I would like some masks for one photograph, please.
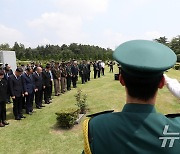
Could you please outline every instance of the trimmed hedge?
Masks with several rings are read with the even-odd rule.
[[[59,127],[64,128],[70,128],[74,125],[76,120],[77,120],[79,112],[79,109],[68,109],[55,113],[57,116],[57,123]]]

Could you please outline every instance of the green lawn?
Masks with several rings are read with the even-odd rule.
[[[4,128],[0,128],[0,153],[27,154],[47,154],[51,153],[58,154],[78,154],[82,152],[83,146],[83,138],[82,133],[81,124],[77,125],[69,130],[64,130],[56,128],[56,117],[55,112],[63,109],[75,107],[75,98],[74,96],[77,90],[74,89],[58,97],[54,97],[52,104],[46,105],[46,107],[41,110],[37,110],[33,115],[25,115],[28,117],[26,119],[19,121],[15,121],[12,112],[12,104],[7,105],[7,118],[10,123],[10,125]],[[88,95],[89,114],[91,113],[98,112],[104,110],[114,109],[116,111],[120,111],[125,103],[125,96],[124,87],[121,86],[119,82],[114,80],[114,73],[109,73],[109,69],[107,66],[106,70],[105,75],[99,79],[91,79],[91,81],[84,85],[80,84],[80,79],[79,82],[78,87],[82,89],[83,93],[87,93]],[[163,88],[159,93],[156,106],[158,112],[165,113],[173,113],[180,112],[180,101],[176,98],[170,94],[167,88]],[[176,79],[180,80],[179,71],[171,70],[167,74],[171,77],[178,78]],[[117,69],[114,71],[117,72]]]

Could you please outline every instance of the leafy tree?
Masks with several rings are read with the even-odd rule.
[[[11,49],[8,43],[4,43],[6,44],[0,44],[0,50],[11,50]]]
[[[154,39],[154,40],[167,46],[168,46],[168,40],[167,42],[168,39],[164,36],[165,37],[161,37],[157,39]]]
[[[173,38],[170,43],[170,47],[176,54],[180,54],[180,35],[178,36]]]

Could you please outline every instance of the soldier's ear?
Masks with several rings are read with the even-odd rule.
[[[158,88],[161,89],[163,88],[165,84],[165,79],[163,75],[159,84]]]
[[[124,80],[121,74],[119,76],[119,80],[122,86],[125,86]]]

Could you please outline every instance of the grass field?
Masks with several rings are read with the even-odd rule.
[[[82,133],[81,124],[77,125],[69,130],[64,130],[56,128],[56,117],[55,112],[63,109],[75,107],[75,98],[74,96],[77,91],[78,90],[74,89],[58,97],[54,97],[53,102],[41,110],[37,110],[32,116],[25,114],[27,118],[20,121],[15,121],[12,112],[12,104],[7,104],[7,118],[10,123],[10,125],[4,128],[0,128],[0,154],[11,154],[9,153],[18,154],[78,154],[82,152],[83,146],[83,138]],[[114,74],[108,72],[110,68],[106,68],[105,76],[98,79],[91,79],[91,81],[84,85],[80,84],[80,79],[79,81],[78,88],[82,88],[83,93],[87,93],[88,97],[89,114],[91,113],[98,112],[104,110],[114,109],[116,111],[120,111],[125,103],[125,96],[124,87],[121,86],[119,82],[114,80]],[[163,113],[163,114],[180,112],[180,101],[169,93],[168,89],[166,87],[159,91],[156,105],[157,111]],[[179,71],[171,70],[167,73],[169,77],[177,78],[180,81]],[[115,72],[118,72],[116,68]]]

